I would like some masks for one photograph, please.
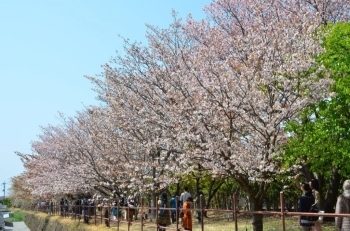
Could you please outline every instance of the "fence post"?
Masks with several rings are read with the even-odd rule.
[[[107,210],[108,208],[107,212],[108,218],[107,217],[108,221],[107,219],[108,225],[109,228],[111,223],[110,217],[111,219],[111,205],[112,204],[108,203],[108,207]]]
[[[121,223],[119,223],[122,218],[121,215],[120,201],[118,197],[116,201],[117,201],[117,213],[118,211],[117,216],[117,231],[119,231],[119,224]]]
[[[144,214],[144,199],[145,198],[141,197],[141,231],[143,231],[144,221],[144,217],[145,219],[143,212]]]
[[[179,230],[179,215],[180,209],[181,209],[183,208],[179,208],[179,196],[176,196],[175,202],[176,204],[176,212],[175,216],[176,222],[176,230]]]
[[[103,207],[104,205],[101,201],[100,206],[101,206],[100,213],[100,224],[102,224],[103,214]]]
[[[235,231],[238,231],[238,227],[237,212],[237,196],[235,192],[233,195],[233,212],[235,227]]]
[[[199,198],[200,202],[200,209],[201,217],[200,215],[201,221],[201,231],[204,231],[204,212],[203,205],[204,207],[203,202],[203,195],[201,194]]]
[[[94,209],[93,207],[94,211],[93,213],[94,217],[95,225],[97,224],[97,218],[96,220],[97,214],[96,201],[95,200],[93,201],[94,205]]]
[[[127,216],[128,227],[128,231],[130,231],[131,222],[130,213],[130,208],[128,205],[127,210],[127,214],[126,218]]]
[[[156,204],[155,202],[156,206],[156,223],[157,229],[158,231],[158,225],[159,227],[158,220],[159,220],[158,213],[159,206],[158,203],[158,199],[160,198],[156,197]]]
[[[284,199],[284,195],[282,190],[280,193],[280,202],[281,212],[282,226],[282,230],[285,231],[285,219],[284,206],[285,208]]]

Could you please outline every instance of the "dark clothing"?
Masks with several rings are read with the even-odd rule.
[[[315,199],[311,192],[307,192],[300,197],[298,204],[298,211],[301,212],[309,212],[311,207],[315,202]],[[309,227],[314,226],[314,221],[309,221],[306,216],[301,216],[300,219],[300,226],[304,226]]]
[[[176,211],[177,209],[179,214],[179,209],[177,207],[176,198],[174,197],[173,196],[170,200],[170,208],[172,208],[171,211],[171,217],[172,223],[174,223],[179,219],[176,216]]]
[[[87,199],[84,199],[82,203],[83,211],[82,210],[84,217],[84,221],[85,223],[89,223],[89,203]]]
[[[166,201],[162,203],[159,209],[158,220],[158,224],[163,227],[169,226],[171,224],[170,217],[170,210],[162,209],[163,208],[169,208],[168,203],[167,205]],[[159,231],[165,231],[165,228],[159,228]]]
[[[60,208],[61,216],[64,216],[64,201],[65,200],[61,199],[60,204]]]

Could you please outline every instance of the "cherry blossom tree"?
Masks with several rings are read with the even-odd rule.
[[[283,125],[294,117],[308,105],[329,96],[328,90],[331,82],[327,76],[320,76],[322,68],[317,65],[315,59],[322,51],[318,30],[322,24],[334,20],[347,19],[349,6],[348,1],[313,1],[313,6],[305,1],[223,1],[216,1],[206,8],[209,20],[198,22],[189,19],[187,27],[188,34],[198,42],[192,63],[190,73],[197,83],[193,86],[202,92],[200,103],[202,110],[197,113],[200,117],[199,123],[203,125],[201,130],[197,130],[202,140],[192,141],[202,148],[193,149],[193,155],[204,162],[205,166],[220,174],[232,175],[249,196],[253,210],[260,210],[268,186],[283,169],[279,157],[281,153],[279,146],[285,142],[288,137]],[[254,230],[262,230],[261,215],[253,215]],[[318,10],[320,5],[328,11],[321,14]]]
[[[329,87],[332,83],[323,67],[318,65],[315,59],[322,51],[320,30],[323,25],[334,21],[347,20],[349,16],[349,2],[345,0],[317,0],[313,1],[291,0],[284,1],[264,0],[218,0],[206,7],[207,19],[195,22],[189,15],[186,23],[181,23],[174,12],[174,21],[167,30],[148,25],[147,46],[125,40],[125,54],[118,56],[105,65],[102,77],[87,77],[95,83],[98,96],[106,105],[89,109],[72,118],[63,119],[63,125],[59,127],[50,126],[44,129],[40,141],[33,143],[34,155],[21,155],[28,170],[28,184],[39,182],[41,186],[33,191],[38,194],[43,191],[49,193],[52,187],[47,186],[51,182],[57,182],[56,193],[81,189],[113,190],[126,188],[143,192],[164,187],[179,180],[182,174],[192,173],[197,166],[212,174],[234,179],[249,197],[252,210],[261,210],[268,187],[277,175],[289,170],[283,168],[281,156],[284,152],[280,147],[289,138],[284,129],[285,125],[307,106],[330,96]],[[254,231],[263,230],[262,216],[257,214],[253,216]]]
[[[105,67],[106,81],[106,103],[113,106],[117,90],[113,90],[115,85],[122,85],[124,90],[129,90],[143,105],[132,114],[136,122],[133,127],[152,126],[153,135],[158,133],[157,138],[148,141],[149,145],[173,147],[179,151],[179,161],[184,160],[182,171],[191,170],[190,165],[198,162],[214,174],[226,175],[234,178],[249,196],[253,210],[260,210],[267,188],[276,175],[285,170],[281,166],[279,146],[285,142],[288,137],[283,129],[285,123],[295,116],[308,105],[328,96],[328,91],[331,81],[327,76],[319,76],[323,69],[317,65],[315,59],[322,51],[318,34],[319,27],[329,20],[346,18],[347,2],[337,1],[327,12],[319,13],[319,4],[334,4],[330,2],[316,2],[312,5],[304,1],[232,1],[224,0],[214,2],[207,7],[208,19],[199,22],[189,19],[186,25],[175,22],[168,31],[150,27],[148,47],[127,43],[127,55],[114,60],[117,68]],[[254,230],[262,230],[261,215],[254,215]],[[139,112],[144,113],[139,118]]]

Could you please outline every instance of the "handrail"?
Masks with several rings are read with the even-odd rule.
[[[206,209],[203,204],[202,200],[200,200],[199,208],[193,208],[190,210],[200,212],[202,217],[200,227],[202,231],[204,230],[205,224],[203,220],[205,212],[213,212],[228,213],[233,214],[234,230],[238,231],[238,215],[241,214],[279,215],[282,223],[282,231],[286,231],[285,222],[287,216],[300,216],[345,217],[350,218],[350,214],[338,213],[322,213],[292,212],[284,209],[284,195],[282,190],[280,193],[280,211],[256,211],[238,210],[237,195],[233,194],[232,198],[233,202],[233,206],[232,210],[228,209],[224,210],[218,209]],[[116,227],[118,231],[121,223],[127,223],[129,231],[132,220],[128,220],[128,214],[127,216],[127,220],[123,220],[119,219],[119,213],[117,221],[111,220],[110,218],[112,208],[117,208],[118,212],[122,209],[130,212],[130,208],[126,206],[120,206],[118,202],[116,206],[97,206],[96,204],[93,206],[85,206],[89,212],[88,216],[90,219],[94,218],[94,224],[97,225],[97,220],[99,219],[101,224],[105,221],[109,223],[116,223]],[[32,205],[24,209],[45,212],[52,215],[71,216],[80,220],[83,216],[82,214],[83,205],[76,205],[62,206],[59,204],[56,203],[44,206]],[[155,224],[146,224],[142,217],[140,223],[135,223],[136,225],[140,225],[140,230],[143,231],[144,227],[159,228],[158,223],[158,213],[160,209],[156,202],[156,207],[150,207],[144,206],[144,198],[141,198],[141,206],[136,209],[141,209],[141,217],[144,211],[156,210],[155,215]],[[166,227],[167,230],[178,230],[180,225],[177,218],[176,228],[172,227]],[[107,209],[108,217],[104,217],[103,210]],[[160,208],[168,211],[174,210],[174,208]],[[176,208],[176,219],[178,216],[179,209]],[[176,197],[176,205],[177,203],[178,197]]]

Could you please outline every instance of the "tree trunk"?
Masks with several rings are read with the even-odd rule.
[[[330,179],[329,186],[328,190],[327,191],[324,205],[324,209],[326,213],[332,213],[334,212],[334,208],[333,208],[336,203],[338,195],[338,189],[341,188],[341,177],[338,172],[338,167],[334,167],[332,170],[332,175]],[[323,219],[328,220],[334,220],[334,218],[328,218],[326,217]]]
[[[253,231],[263,231],[263,215],[261,214],[253,214],[253,219],[252,223],[253,227]],[[262,205],[256,201],[254,200],[255,201],[250,201],[251,205],[252,205],[253,211],[262,211]]]
[[[225,182],[223,181],[218,182],[214,179],[212,180],[211,180],[208,190],[208,199],[206,201],[206,208],[210,208],[211,201],[215,198],[214,197],[219,189],[220,189],[221,185]],[[215,185],[216,184],[218,185]]]

